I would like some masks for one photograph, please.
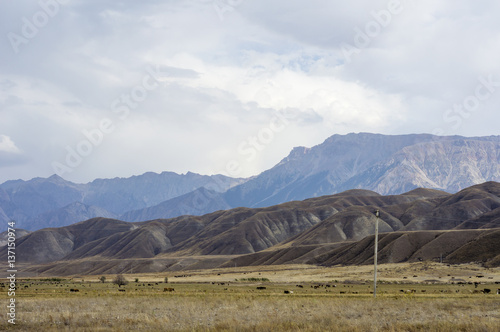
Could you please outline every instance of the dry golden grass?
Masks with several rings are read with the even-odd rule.
[[[19,314],[17,328],[26,331],[126,331],[130,330],[151,331],[167,331],[171,330],[188,331],[451,331],[497,331],[500,325],[499,300],[495,298],[452,298],[428,299],[404,297],[375,299],[369,298],[351,298],[278,296],[208,294],[195,296],[159,296],[147,297],[125,296],[87,297],[47,299],[27,298],[20,301],[18,308]],[[2,321],[0,328],[9,330],[13,328]]]
[[[108,283],[97,283],[99,275],[55,281],[25,280],[19,281],[16,296],[17,325],[7,324],[6,312],[1,313],[0,330],[41,331],[318,331],[500,331],[500,295],[494,294],[500,277],[499,269],[484,269],[476,265],[449,266],[431,263],[380,265],[380,276],[383,281],[379,286],[378,298],[374,299],[370,293],[373,289],[370,281],[372,270],[371,266],[325,268],[305,266],[257,267],[184,272],[169,275],[169,284],[162,283],[164,274],[128,275],[129,285],[121,287],[125,292],[118,291],[118,287],[110,283],[113,276],[108,276]],[[473,293],[486,287],[491,288],[492,294]],[[6,303],[8,297],[5,288],[0,294],[1,301]],[[458,279],[467,280],[470,284],[460,285],[451,283]],[[427,279],[440,280],[439,284],[422,283]],[[251,278],[268,278],[269,282],[255,281]],[[176,288],[174,292],[163,292],[164,287]],[[472,281],[479,281],[484,282],[477,289]],[[79,293],[70,292],[70,288],[79,288]],[[256,290],[256,286],[265,286],[266,290]],[[293,294],[284,294],[283,290],[293,290]],[[326,286],[314,288],[318,283]],[[414,288],[415,293],[405,293]],[[304,287],[295,287],[299,283]]]

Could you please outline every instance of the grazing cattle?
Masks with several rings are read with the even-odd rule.
[[[167,292],[172,292],[176,290],[173,288],[164,288],[164,290],[162,291]]]
[[[284,290],[284,294],[293,294],[293,291],[288,290]]]
[[[303,285],[296,285],[296,287],[301,288],[303,288]]]
[[[75,289],[71,288],[70,291],[71,292],[79,292],[79,289]]]
[[[500,289],[497,289],[497,290],[496,294],[499,295],[500,295]]]
[[[127,291],[124,289],[118,289],[118,291],[123,292]]]
[[[489,294],[491,291],[491,289],[483,289],[483,293],[485,294]]]
[[[264,290],[267,288],[263,286],[260,286],[255,288],[258,290]]]

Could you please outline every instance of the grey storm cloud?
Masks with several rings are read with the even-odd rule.
[[[335,133],[374,132],[387,134],[432,133],[473,136],[498,134],[500,91],[500,65],[497,58],[500,32],[500,3],[494,1],[366,0],[353,2],[314,0],[264,0],[103,1],[39,0],[3,2],[0,17],[0,137],[6,137],[19,151],[0,151],[0,182],[10,179],[46,176],[64,169],[63,178],[83,182],[99,177],[129,176],[150,171],[194,172],[212,174],[221,171],[230,160],[238,160],[241,165],[241,176],[250,176],[276,164],[295,146],[313,146]],[[237,149],[261,133],[267,133],[266,147],[249,161]]]

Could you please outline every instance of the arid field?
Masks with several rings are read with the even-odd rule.
[[[373,266],[323,268],[303,265],[236,268],[193,271],[164,274],[144,274],[124,275],[129,283],[120,287],[113,283],[114,275],[107,275],[104,283],[99,280],[101,276],[79,276],[71,278],[35,278],[18,280],[16,295],[16,325],[7,323],[6,310],[2,312],[1,330],[37,331],[125,331],[129,330],[150,331],[405,331],[500,331],[500,296],[496,293],[500,285],[500,269],[486,269],[476,265],[451,265],[424,262],[409,264],[391,264],[379,266],[379,283],[377,289],[377,299],[373,298]],[[2,286],[1,297],[4,304],[9,300],[7,289]]]

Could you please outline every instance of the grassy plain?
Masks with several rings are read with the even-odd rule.
[[[7,323],[6,310],[2,310],[0,330],[39,331],[244,331],[500,331],[500,295],[495,294],[500,285],[500,269],[485,269],[473,264],[452,266],[433,263],[379,265],[379,284],[377,288],[377,299],[373,298],[372,270],[371,266],[325,268],[300,265],[294,266],[277,266],[190,271],[164,274],[143,274],[127,275],[128,285],[119,287],[111,282],[115,275],[106,275],[107,282],[99,283],[98,276],[82,276],[70,278],[37,278],[18,280],[16,295],[16,326]],[[4,304],[9,298],[3,287],[0,296]],[[492,291],[488,294],[483,293],[486,288]],[[173,287],[173,292],[164,290]],[[168,283],[163,282],[168,276]]]

